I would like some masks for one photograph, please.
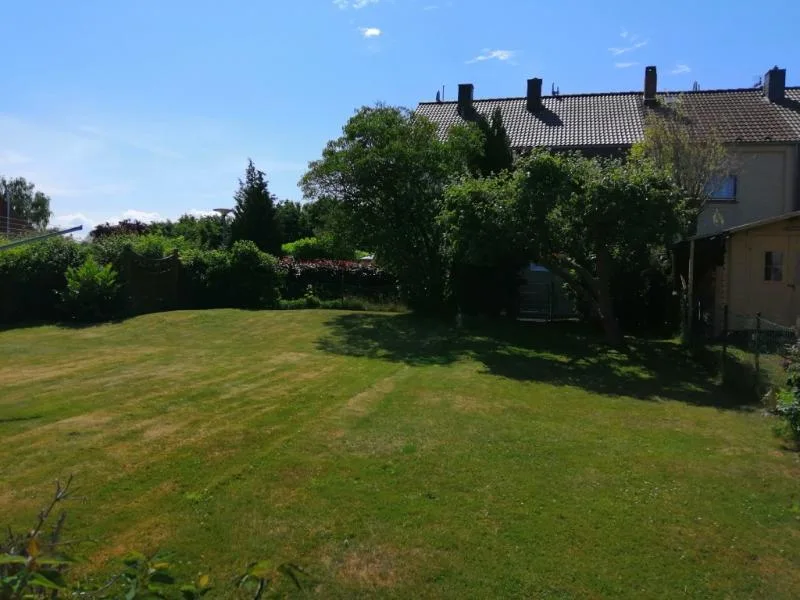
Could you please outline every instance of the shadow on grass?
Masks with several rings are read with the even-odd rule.
[[[0,424],[20,422],[35,420],[40,419],[42,415],[30,415],[32,416],[9,417],[0,417]]]
[[[687,351],[676,343],[662,340],[629,339],[626,351],[616,351],[607,347],[599,336],[584,326],[574,323],[525,325],[511,322],[486,322],[459,328],[443,322],[411,315],[347,314],[336,316],[327,322],[328,332],[317,343],[319,349],[333,354],[373,358],[413,365],[448,365],[464,358],[471,358],[483,364],[488,374],[518,380],[579,387],[598,394],[627,396],[645,400],[675,400],[701,406],[710,406],[727,409],[750,409],[754,407],[751,397],[731,393],[717,386],[706,371],[693,361]]]

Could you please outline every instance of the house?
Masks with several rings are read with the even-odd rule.
[[[513,148],[521,153],[537,146],[557,150],[578,150],[589,154],[608,155],[621,154],[643,138],[646,114],[661,102],[668,103],[679,97],[687,116],[700,131],[714,129],[728,146],[738,167],[713,193],[713,199],[700,216],[697,231],[703,235],[800,209],[800,87],[786,87],[786,69],[773,68],[767,72],[759,88],[658,92],[656,66],[645,68],[644,88],[640,91],[573,94],[554,93],[549,96],[542,96],[542,79],[528,79],[525,97],[475,100],[473,84],[459,84],[458,100],[450,102],[422,102],[415,111],[439,125],[441,135],[446,135],[450,127],[469,119],[477,113],[488,117],[499,108]]]
[[[697,235],[692,241],[696,244],[696,254],[699,258],[697,268],[700,274],[696,295],[706,319],[711,321],[715,333],[720,333],[726,325],[724,312],[726,305],[728,312],[727,329],[753,329],[753,317],[758,313],[769,323],[785,327],[800,327],[800,222],[800,210],[789,213],[733,227],[721,232]]]
[[[728,147],[737,169],[718,184],[698,221],[693,288],[698,302],[695,314],[709,314],[718,329],[721,305],[727,300],[759,294],[786,308],[763,307],[762,313],[773,315],[779,323],[794,325],[800,306],[785,300],[771,280],[755,282],[750,279],[759,272],[751,263],[776,259],[780,252],[784,274],[791,270],[791,286],[800,260],[800,247],[791,242],[785,230],[775,248],[751,249],[747,259],[739,245],[744,240],[767,242],[758,232],[776,233],[766,225],[800,210],[800,87],[786,87],[786,69],[770,68],[759,87],[711,90],[658,91],[656,66],[647,66],[642,91],[571,94],[561,94],[555,88],[550,96],[543,96],[541,78],[528,79],[525,97],[475,100],[473,84],[460,84],[456,102],[420,102],[416,112],[437,124],[443,137],[452,126],[472,119],[477,113],[488,117],[499,108],[513,149],[520,153],[539,146],[557,151],[575,150],[594,155],[618,156],[643,139],[647,114],[680,98],[682,108],[697,132],[714,131]],[[741,306],[741,310],[757,310],[761,297]],[[678,265],[688,264],[688,243]],[[735,257],[725,255],[726,250],[736,252]]]

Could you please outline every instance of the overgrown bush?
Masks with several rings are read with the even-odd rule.
[[[333,236],[327,235],[322,235],[324,236],[304,238],[288,243],[282,245],[282,252],[296,260],[304,261],[325,259],[340,260],[353,260],[355,257],[355,251],[351,248],[337,241]]]
[[[278,271],[278,262],[276,258],[259,250],[255,243],[248,240],[234,242],[231,252],[231,270],[232,288],[235,306],[247,308],[270,308],[276,306],[280,296],[279,285],[281,276]]]
[[[800,443],[800,342],[796,342],[788,348],[785,363],[787,374],[787,388],[778,392],[775,413],[783,420],[785,432],[797,442]]]
[[[67,287],[61,295],[64,309],[67,316],[78,321],[87,322],[107,320],[115,314],[119,306],[119,286],[117,280],[117,273],[110,264],[102,266],[97,263],[90,255],[80,267],[68,267],[66,273]]]
[[[0,323],[16,323],[30,321],[52,321],[58,319],[60,312],[60,293],[66,289],[66,272],[68,268],[81,266],[86,256],[86,247],[70,239],[54,238],[0,252]]]
[[[611,284],[615,291],[614,302],[614,310],[622,327],[629,331],[661,333],[674,331],[679,325],[680,317],[680,299],[673,294],[674,282],[671,270],[671,261],[665,249],[659,248],[649,254],[629,255],[617,261],[618,267],[612,276]]]
[[[269,308],[277,305],[280,294],[280,284],[284,272],[278,268],[278,261],[270,255],[262,252],[251,241],[237,241],[229,252],[218,250],[189,252],[182,257],[182,304],[190,308],[213,308],[228,307],[251,308]]]
[[[524,280],[520,274],[521,264],[510,259],[491,266],[481,266],[465,264],[454,265],[450,275],[449,283],[452,300],[463,314],[470,315],[497,316],[503,313],[512,317],[517,316],[519,309],[520,287]]]
[[[309,285],[313,288],[315,295],[322,300],[340,299],[349,296],[355,296],[375,301],[396,301],[398,293],[396,282],[389,274],[372,265],[351,261],[333,261],[329,260],[311,261],[299,261],[289,258],[283,258],[279,264],[279,269],[284,274],[283,297],[289,299],[297,299],[305,295]]]

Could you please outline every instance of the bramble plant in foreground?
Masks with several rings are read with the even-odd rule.
[[[0,541],[0,600],[55,600],[74,597],[103,598],[123,598],[127,600],[180,598],[184,600],[196,600],[205,596],[212,588],[210,576],[202,573],[193,581],[181,582],[170,572],[171,564],[161,560],[158,553],[148,556],[138,552],[131,552],[123,560],[123,570],[109,579],[107,583],[97,588],[66,582],[66,573],[75,561],[62,550],[78,542],[61,540],[67,515],[65,511],[59,512],[53,525],[49,526],[57,506],[72,496],[73,476],[64,483],[57,479],[55,493],[46,507],[41,510],[33,529],[24,533],[16,533],[9,526],[6,539]],[[258,561],[249,565],[243,574],[233,582],[238,592],[248,598],[258,600],[281,579],[289,579],[298,590],[303,590],[301,577],[310,582],[309,574],[301,567],[292,563],[275,564],[270,561]]]

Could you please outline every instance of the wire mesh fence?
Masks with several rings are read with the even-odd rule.
[[[789,346],[797,341],[797,333],[794,328],[785,326],[765,318],[759,313],[750,315],[730,314],[726,305],[723,310],[722,332],[717,338],[705,344],[706,358],[711,360],[713,366],[719,370],[722,381],[740,393],[749,394],[754,398],[762,399],[771,391],[778,389],[784,385],[786,377],[784,363]]]

